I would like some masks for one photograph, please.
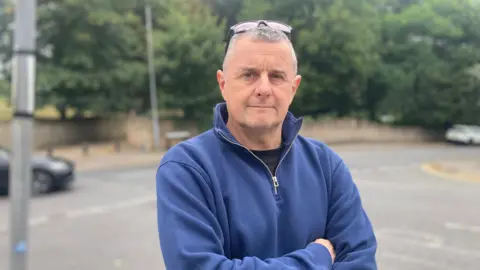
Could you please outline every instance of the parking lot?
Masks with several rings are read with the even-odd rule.
[[[477,269],[480,258],[480,182],[460,182],[436,177],[421,170],[422,163],[433,161],[480,159],[480,149],[476,147],[446,146],[412,146],[381,146],[337,147],[338,151],[350,167],[362,195],[365,207],[374,224],[379,242],[378,259],[380,269],[437,269]],[[155,180],[155,167],[150,168],[80,173],[73,190],[36,198],[31,201],[30,254],[30,270],[44,270],[86,269],[93,270],[124,269],[164,269],[156,231]],[[0,243],[0,260],[3,270],[9,260],[8,247],[9,201],[3,196],[0,200]]]

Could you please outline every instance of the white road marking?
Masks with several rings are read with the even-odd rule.
[[[63,218],[71,219],[94,215],[104,214],[118,210],[140,206],[148,204],[156,201],[156,195],[152,195],[150,196],[146,196],[130,200],[122,201],[111,204],[102,205],[98,205],[90,207],[68,211],[64,213],[47,216],[48,215],[43,216],[30,218],[29,222],[29,226],[37,226],[49,223],[56,219]],[[9,227],[4,225],[3,227],[0,227],[0,233],[5,233],[9,231]]]
[[[375,170],[371,168],[357,169],[359,168],[353,168],[349,170],[351,171],[350,172],[353,174],[361,173],[372,172]]]
[[[50,222],[50,218],[47,216],[39,216],[41,217],[30,218],[28,222],[29,224],[29,226],[36,226]],[[5,226],[0,227],[0,233],[4,233],[8,232],[9,228],[9,226],[7,225],[3,225]]]
[[[139,206],[153,202],[156,200],[156,196],[147,196],[131,200],[118,202],[110,205],[97,206],[81,209],[66,212],[66,218],[76,218],[84,216],[92,215],[97,214],[102,214],[114,211],[115,210],[119,210],[132,207]]]
[[[379,241],[386,240],[392,240],[398,243],[402,243],[422,248],[425,248],[439,250],[447,253],[452,254],[470,257],[476,257],[480,258],[480,250],[467,249],[451,245],[450,244],[446,245],[444,239],[436,235],[431,234],[418,231],[405,230],[399,229],[379,229],[376,233],[377,237]]]
[[[119,268],[123,266],[123,260],[119,258],[118,258],[114,260],[113,263],[113,264],[115,268]]]
[[[412,256],[398,254],[394,253],[387,252],[383,252],[379,254],[382,258],[383,257],[400,261],[404,262],[409,263],[420,265],[424,267],[430,267],[434,269],[450,269],[445,267],[447,265],[434,263],[430,261],[418,258],[416,258]]]
[[[416,245],[424,245],[430,247],[440,247],[444,244],[444,239],[438,236],[428,233],[417,231],[401,229],[379,229],[375,234],[380,237],[393,238],[399,239],[402,241],[410,243]]]
[[[386,172],[390,172],[408,169],[411,168],[418,168],[422,164],[418,163],[410,163],[412,164],[398,165],[387,165],[378,167],[362,168],[352,168],[350,169],[351,173],[355,174],[358,173],[367,173]]]
[[[39,216],[41,217],[31,218],[29,221],[30,226],[35,226],[47,223],[51,220],[50,219],[48,216]]]
[[[455,223],[451,222],[447,222],[444,224],[447,229],[463,231],[465,231],[473,233],[480,233],[480,226],[465,224]]]
[[[394,165],[392,166],[383,166],[378,168],[379,171],[392,171],[401,170],[411,167],[410,165],[406,165],[402,166],[398,165]]]

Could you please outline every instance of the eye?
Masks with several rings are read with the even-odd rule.
[[[253,72],[246,72],[241,76],[246,80],[250,80],[254,78],[255,78],[256,74]]]
[[[276,73],[274,73],[270,75],[271,80],[278,82],[285,80],[285,76],[282,74]]]

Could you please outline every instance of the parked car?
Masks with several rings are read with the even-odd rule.
[[[480,126],[468,125],[454,125],[449,129],[448,129],[445,135],[446,140],[450,142],[466,144],[470,144],[471,145],[476,144],[480,144]]]
[[[32,172],[32,185],[31,187],[32,195],[45,194],[57,189],[66,188],[75,180],[75,165],[73,161],[58,157],[53,157],[46,155],[34,155],[31,160]],[[0,190],[8,192],[9,186],[10,165],[12,161],[11,151],[4,147],[0,146]]]

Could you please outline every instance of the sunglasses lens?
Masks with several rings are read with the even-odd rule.
[[[260,22],[260,25],[266,25],[276,30],[284,32],[288,37],[288,38],[292,38],[290,36],[292,28],[289,26],[285,24],[273,21],[246,21],[248,22],[243,22],[238,24],[231,27],[229,32],[228,35],[225,48],[225,51],[227,51],[231,37],[235,35],[249,30],[258,27]]]
[[[244,22],[233,27],[233,31],[236,33],[242,32],[257,27],[259,23],[257,22]],[[287,25],[280,23],[276,22],[266,21],[266,24],[270,27],[277,30],[288,33],[290,33],[292,28]]]
[[[244,22],[246,23],[242,23],[238,25],[237,25],[233,28],[234,32],[241,32],[246,31],[253,28],[257,27],[257,23],[253,22]]]
[[[290,33],[291,31],[291,27],[287,26],[287,25],[275,22],[268,22],[268,26],[272,28],[283,32]]]

